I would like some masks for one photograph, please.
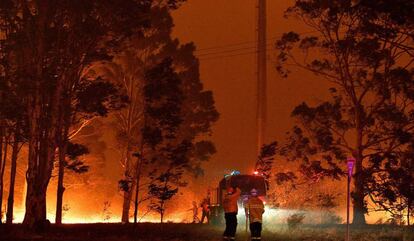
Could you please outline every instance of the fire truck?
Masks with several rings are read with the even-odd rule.
[[[256,172],[252,175],[241,174],[237,171],[233,171],[230,175],[226,175],[219,183],[217,188],[211,190],[210,199],[210,223],[214,225],[220,225],[224,223],[224,211],[222,205],[226,192],[227,187],[238,187],[241,191],[241,195],[238,204],[239,208],[243,208],[243,203],[247,200],[250,194],[251,189],[255,188],[258,192],[259,197],[265,202],[265,199],[267,188],[266,182],[263,176]]]

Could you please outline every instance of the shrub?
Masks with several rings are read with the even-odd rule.
[[[305,214],[303,213],[296,213],[291,215],[287,218],[287,222],[289,229],[293,229],[298,227],[298,226],[302,224],[305,217]]]
[[[325,212],[322,217],[321,224],[341,224],[343,222],[343,218],[333,212]]]

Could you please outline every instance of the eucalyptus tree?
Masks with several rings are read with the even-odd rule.
[[[59,147],[57,141],[62,132],[64,123],[69,117],[61,117],[71,89],[79,83],[82,71],[95,61],[108,58],[108,53],[121,39],[134,33],[139,33],[147,22],[147,14],[151,5],[151,1],[122,1],[122,5],[111,1],[38,1],[23,1],[5,0],[0,3],[0,12],[2,24],[2,31],[8,32],[3,44],[11,48],[15,57],[13,64],[18,76],[13,81],[19,81],[19,88],[26,90],[24,95],[20,96],[26,107],[28,126],[28,145],[29,149],[28,160],[26,210],[24,223],[32,227],[37,223],[44,223],[46,219],[46,191],[51,176],[55,155],[55,150]]]
[[[171,59],[171,67],[180,80],[180,90],[185,97],[181,105],[180,114],[182,121],[175,136],[177,143],[185,140],[193,143],[187,154],[191,160],[185,170],[198,175],[202,173],[201,163],[208,160],[215,151],[214,144],[207,139],[211,131],[211,126],[218,118],[218,114],[215,108],[212,92],[204,90],[199,74],[199,64],[194,54],[195,48],[192,43],[182,44],[171,36],[173,25],[170,9],[162,3],[152,6],[150,18],[150,27],[143,31],[143,36],[133,36],[123,43],[121,52],[116,55],[112,62],[103,62],[91,70],[96,75],[111,81],[121,87],[122,93],[129,97],[125,107],[113,113],[114,120],[112,124],[116,132],[117,148],[120,153],[120,162],[124,172],[123,177],[119,182],[119,187],[123,194],[122,222],[129,222],[131,202],[133,198],[133,194],[147,187],[150,179],[148,174],[152,168],[149,162],[139,162],[142,146],[149,146],[145,141],[144,133],[149,127],[156,128],[155,123],[145,123],[145,109],[152,104],[145,100],[144,88],[151,83],[146,74],[167,59]],[[137,151],[139,158],[133,157]],[[147,181],[140,182],[141,177]],[[145,153],[153,152],[151,149]]]
[[[341,1],[297,0],[285,13],[289,16],[294,16],[312,30],[302,34],[291,32],[284,34],[275,45],[279,52],[277,69],[286,78],[289,74],[288,66],[293,66],[314,74],[316,83],[328,85],[332,97],[314,106],[304,103],[296,107],[291,115],[299,122],[291,133],[288,143],[284,148],[285,154],[294,159],[301,160],[300,172],[314,179],[330,176],[339,179],[344,173],[346,159],[351,156],[356,159],[355,167],[353,197],[353,224],[364,224],[367,210],[367,195],[374,199],[380,197],[372,195],[374,191],[371,187],[380,179],[393,180],[390,170],[399,165],[395,157],[399,153],[407,151],[413,139],[414,119],[414,87],[413,74],[414,52],[413,37],[414,32],[413,23],[414,9],[412,1],[401,0],[393,1]]]
[[[19,85],[17,69],[15,65],[16,61],[16,54],[13,50],[13,46],[7,44],[6,40],[10,34],[6,26],[6,22],[2,21],[0,25],[0,100],[1,104],[0,109],[0,191],[0,211],[4,214],[2,209],[4,182],[4,174],[6,170],[6,161],[10,160],[10,175],[7,203],[6,223],[11,223],[13,219],[14,198],[15,182],[18,156],[23,144],[27,139],[27,127],[26,112],[24,104],[20,98],[25,92]]]

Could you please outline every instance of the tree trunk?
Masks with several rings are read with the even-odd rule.
[[[0,157],[0,159],[3,158],[3,160],[0,164],[0,213],[2,214],[4,213],[2,208],[3,206],[3,195],[4,181],[3,183],[5,168],[7,159],[8,149],[8,138],[6,137],[4,142],[3,157]],[[0,222],[1,224],[1,219]]]
[[[135,180],[133,180],[130,188],[128,191],[124,191],[123,202],[122,217],[121,221],[124,223],[129,223],[129,214],[132,198],[133,191],[135,188]]]
[[[40,141],[35,158],[38,158],[38,164],[33,167],[35,168],[28,169],[27,178],[27,185],[26,208],[25,216],[23,222],[26,225],[30,228],[32,228],[36,225],[41,225],[45,224],[46,220],[46,199],[47,189],[51,176],[53,168],[54,158],[56,148],[55,145],[55,136],[53,134],[49,136],[47,135]]]
[[[34,110],[27,110],[34,118],[29,121],[30,128],[29,151],[28,169],[26,174],[27,184],[26,211],[23,223],[32,229],[36,224],[43,225],[46,221],[46,192],[52,173],[56,149],[56,138],[60,131],[58,125],[59,105],[62,92],[62,80],[60,79],[56,85],[52,98],[48,99],[49,93],[43,93],[44,96],[39,96],[41,89],[37,89],[38,95],[34,97]],[[50,106],[40,104],[39,98],[47,99]],[[44,108],[40,108],[42,105]]]
[[[34,132],[29,141],[29,159],[28,168],[26,176],[27,182],[26,210],[23,224],[33,229],[34,225],[43,225],[46,221],[46,193],[53,169],[56,147],[56,136],[57,132],[56,121],[56,112],[55,108],[51,108],[51,119],[40,119],[40,113],[46,113],[42,115],[47,115],[48,110],[42,110],[41,112],[39,108],[34,110],[34,115],[39,118],[33,122],[38,123],[39,127],[35,126],[36,127],[31,126],[31,133]],[[57,101],[53,103],[56,105]]]
[[[129,223],[129,211],[130,207],[131,195],[132,186],[131,185],[131,190],[125,191],[124,190],[123,197],[123,204],[122,213],[121,222],[124,223]]]
[[[143,154],[141,151],[141,156],[142,157],[138,158],[137,167],[136,180],[135,195],[134,212],[134,221],[135,225],[137,223],[138,209],[138,203],[140,179],[142,163],[143,161]],[[142,152],[142,147],[141,150]]]
[[[366,210],[364,202],[364,179],[362,173],[362,163],[357,161],[355,166],[356,170],[354,177],[354,192],[352,193],[353,201],[353,220],[352,224],[357,225],[362,225],[366,224],[366,221],[365,216]]]
[[[132,159],[132,145],[131,143],[133,138],[132,129],[133,129],[132,124],[133,113],[134,111],[133,107],[133,103],[130,103],[128,107],[126,132],[128,140],[126,147],[126,155],[125,176],[125,180],[132,182],[130,188],[126,191],[124,191],[124,198],[123,203],[122,216],[121,221],[124,223],[129,223],[129,216],[130,206],[132,198],[132,194],[135,186],[136,180],[137,170],[134,171],[131,163]],[[129,96],[132,100],[136,99],[132,97],[136,94],[135,93],[134,83],[131,79],[129,82],[129,86],[127,90],[129,89]],[[132,172],[135,175],[131,175]]]
[[[62,214],[63,196],[65,189],[64,185],[63,184],[64,177],[65,159],[66,153],[65,148],[66,150],[66,144],[64,144],[59,147],[59,163],[58,176],[57,195],[56,208],[55,223],[58,224],[62,224]]]
[[[14,195],[15,181],[17,166],[17,161],[19,150],[19,143],[20,145],[18,134],[19,136],[19,128],[17,125],[14,135],[14,141],[12,149],[11,164],[10,176],[9,193],[7,207],[6,223],[8,224],[12,224],[13,220],[14,199]]]
[[[165,204],[166,200],[162,198],[161,201],[160,206],[160,210],[161,222],[162,224],[164,220],[165,208]],[[167,176],[164,181],[163,194],[167,193],[168,189],[169,178]],[[167,171],[167,173],[169,173],[171,169],[170,167]]]
[[[129,223],[129,214],[132,197],[133,191],[135,187],[136,179],[136,169],[134,172],[131,162],[132,157],[131,152],[131,146],[128,140],[128,143],[126,151],[126,157],[125,172],[124,170],[125,175],[124,177],[126,181],[131,181],[131,186],[129,187],[128,185],[128,190],[124,191],[123,200],[122,216],[121,219],[122,223]]]
[[[28,168],[26,174],[27,190],[25,208],[25,214],[23,224],[31,229],[35,227],[35,224],[44,224],[46,221],[46,195],[47,187],[52,173],[55,148],[55,130],[56,109],[59,102],[60,93],[58,91],[61,85],[60,78],[57,83],[55,91],[49,91],[43,86],[44,80],[45,40],[45,28],[50,7],[47,1],[38,1],[37,16],[33,21],[36,31],[27,33],[27,38],[31,40],[36,51],[33,51],[33,58],[27,60],[28,64],[28,70],[33,77],[31,81],[33,84],[32,89],[27,98],[26,109],[28,114],[29,138]]]
[[[161,200],[160,207],[160,222],[163,223],[164,219],[164,208],[165,200]]]
[[[33,185],[29,185],[29,181],[28,180],[26,199],[26,210],[24,219],[23,223],[29,227],[33,228],[37,225],[41,225],[46,222],[46,195],[47,185],[41,185],[37,186]]]
[[[33,104],[29,102],[28,104],[29,122],[29,134],[28,149],[29,147],[28,156],[28,168],[26,174],[26,188],[25,216],[23,222],[26,226],[32,227],[37,219],[39,219],[43,216],[40,211],[35,208],[37,206],[32,202],[39,202],[38,198],[35,195],[34,190],[36,190],[35,183],[37,174],[38,158],[38,153],[39,145],[38,141],[37,132],[39,128],[38,124],[38,120],[40,113],[40,104],[38,104],[38,97],[34,97]],[[35,216],[36,212],[38,214]]]
[[[355,160],[354,190],[352,194],[353,200],[353,220],[352,224],[357,225],[362,225],[366,224],[365,216],[366,210],[364,202],[365,194],[365,185],[364,187],[365,182],[363,166],[363,142],[362,144],[363,137],[362,112],[362,108],[359,102],[355,101],[354,100],[356,113],[355,119],[356,139],[356,144],[355,153],[353,153]]]
[[[136,174],[136,187],[135,194],[134,213],[134,223],[137,223],[138,209],[138,196],[140,184],[140,179],[142,166],[144,161],[144,155],[145,141],[143,135],[141,138],[140,148],[140,152],[139,155],[140,155],[137,159],[136,171],[135,176]],[[144,128],[146,125],[146,116],[144,113]]]
[[[3,128],[1,120],[0,121],[0,166],[2,166],[2,161],[3,145]],[[1,214],[1,207],[0,205],[0,217],[3,216]],[[2,219],[0,218],[0,224],[2,221]]]
[[[408,198],[407,203],[408,204],[407,207],[407,225],[410,226],[410,217],[411,215],[410,211],[411,207],[411,202],[410,198]]]
[[[66,108],[62,108],[61,112],[65,112],[61,116],[59,129],[61,133],[62,128],[64,132],[59,134],[60,138],[59,139],[59,162],[58,177],[57,194],[55,222],[57,224],[62,224],[62,217],[63,195],[65,190],[64,183],[65,161],[67,149],[69,130],[71,122],[70,112],[70,102]]]
[[[35,202],[37,203],[42,199],[37,197],[35,192],[37,184],[35,183],[37,178],[39,154],[38,156],[39,149],[38,132],[39,127],[40,105],[39,96],[38,83],[36,83],[36,91],[32,99],[28,101],[28,107],[27,107],[29,116],[28,120],[29,128],[29,137],[28,146],[29,150],[28,155],[28,168],[26,174],[26,188],[25,216],[23,222],[26,226],[32,227],[36,221],[44,216],[41,212],[41,205],[37,210]]]
[[[363,189],[360,184],[356,184],[355,187],[355,192],[353,196],[354,205],[353,210],[353,220],[352,224],[357,225],[366,225],[365,214],[364,196],[365,195],[361,194]]]

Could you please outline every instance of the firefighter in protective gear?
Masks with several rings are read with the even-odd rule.
[[[204,219],[206,218],[207,219],[207,223],[211,222],[210,221],[210,204],[207,198],[203,200],[201,204],[202,212],[202,217],[200,223],[204,223]]]
[[[224,208],[226,227],[223,236],[223,240],[235,240],[235,235],[237,227],[237,217],[238,207],[237,202],[240,196],[241,192],[241,191],[238,187],[234,188],[230,187],[228,188],[227,189],[227,193],[223,201],[223,210]]]
[[[253,241],[257,240],[261,240],[262,220],[262,216],[264,212],[264,205],[262,200],[258,198],[258,192],[256,189],[252,189],[250,193],[251,195],[249,199],[245,205],[245,209],[246,215],[249,219],[250,224],[251,240]]]

